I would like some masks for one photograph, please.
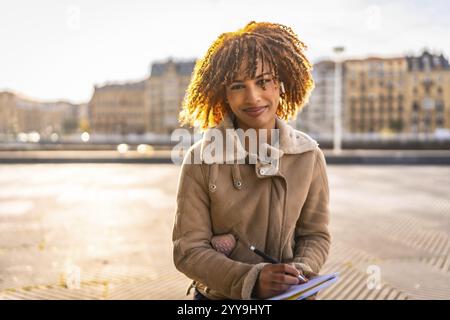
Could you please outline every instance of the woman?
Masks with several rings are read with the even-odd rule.
[[[206,130],[202,140],[192,146],[185,157],[178,184],[177,209],[173,231],[174,261],[177,269],[193,280],[196,299],[263,299],[279,294],[300,282],[298,275],[303,274],[307,279],[318,274],[328,255],[330,240],[328,228],[329,214],[329,193],[325,159],[316,142],[305,134],[290,127],[284,120],[294,117],[306,102],[313,87],[310,63],[304,55],[305,46],[290,28],[279,24],[251,22],[241,30],[223,34],[211,45],[204,58],[197,62],[185,99],[180,119],[183,124],[199,125]],[[251,244],[282,263],[270,264],[248,248]]]

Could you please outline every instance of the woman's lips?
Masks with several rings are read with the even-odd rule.
[[[247,108],[242,111],[246,112],[249,115],[253,117],[257,117],[263,113],[268,107],[266,106],[262,107],[255,107]]]

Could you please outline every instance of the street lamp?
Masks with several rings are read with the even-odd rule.
[[[340,154],[342,150],[341,148],[342,144],[342,81],[342,62],[340,58],[340,54],[344,51],[344,47],[340,46],[338,47],[334,47],[333,50],[335,54],[335,62],[334,85],[334,129],[333,150],[334,154]]]

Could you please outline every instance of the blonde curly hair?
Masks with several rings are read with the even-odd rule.
[[[260,60],[264,69],[266,63],[273,72],[274,79],[284,83],[285,94],[280,94],[282,98],[277,110],[277,116],[285,120],[292,119],[308,100],[314,85],[311,72],[312,68],[311,64],[304,54],[306,46],[292,29],[281,24],[252,21],[240,30],[221,34],[210,47],[204,57],[196,62],[192,77],[185,96],[179,117],[180,125],[199,126],[201,130],[217,126],[223,119],[225,114],[231,111],[226,103],[226,86],[230,85],[236,77],[244,59],[249,59],[244,71],[246,79],[254,79],[258,63]]]

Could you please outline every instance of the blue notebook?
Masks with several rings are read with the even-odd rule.
[[[339,276],[337,272],[332,274],[324,275],[309,279],[309,281],[303,284],[297,285],[292,286],[289,290],[281,294],[268,299],[269,300],[302,300],[307,298],[328,287],[333,284],[338,280]]]

